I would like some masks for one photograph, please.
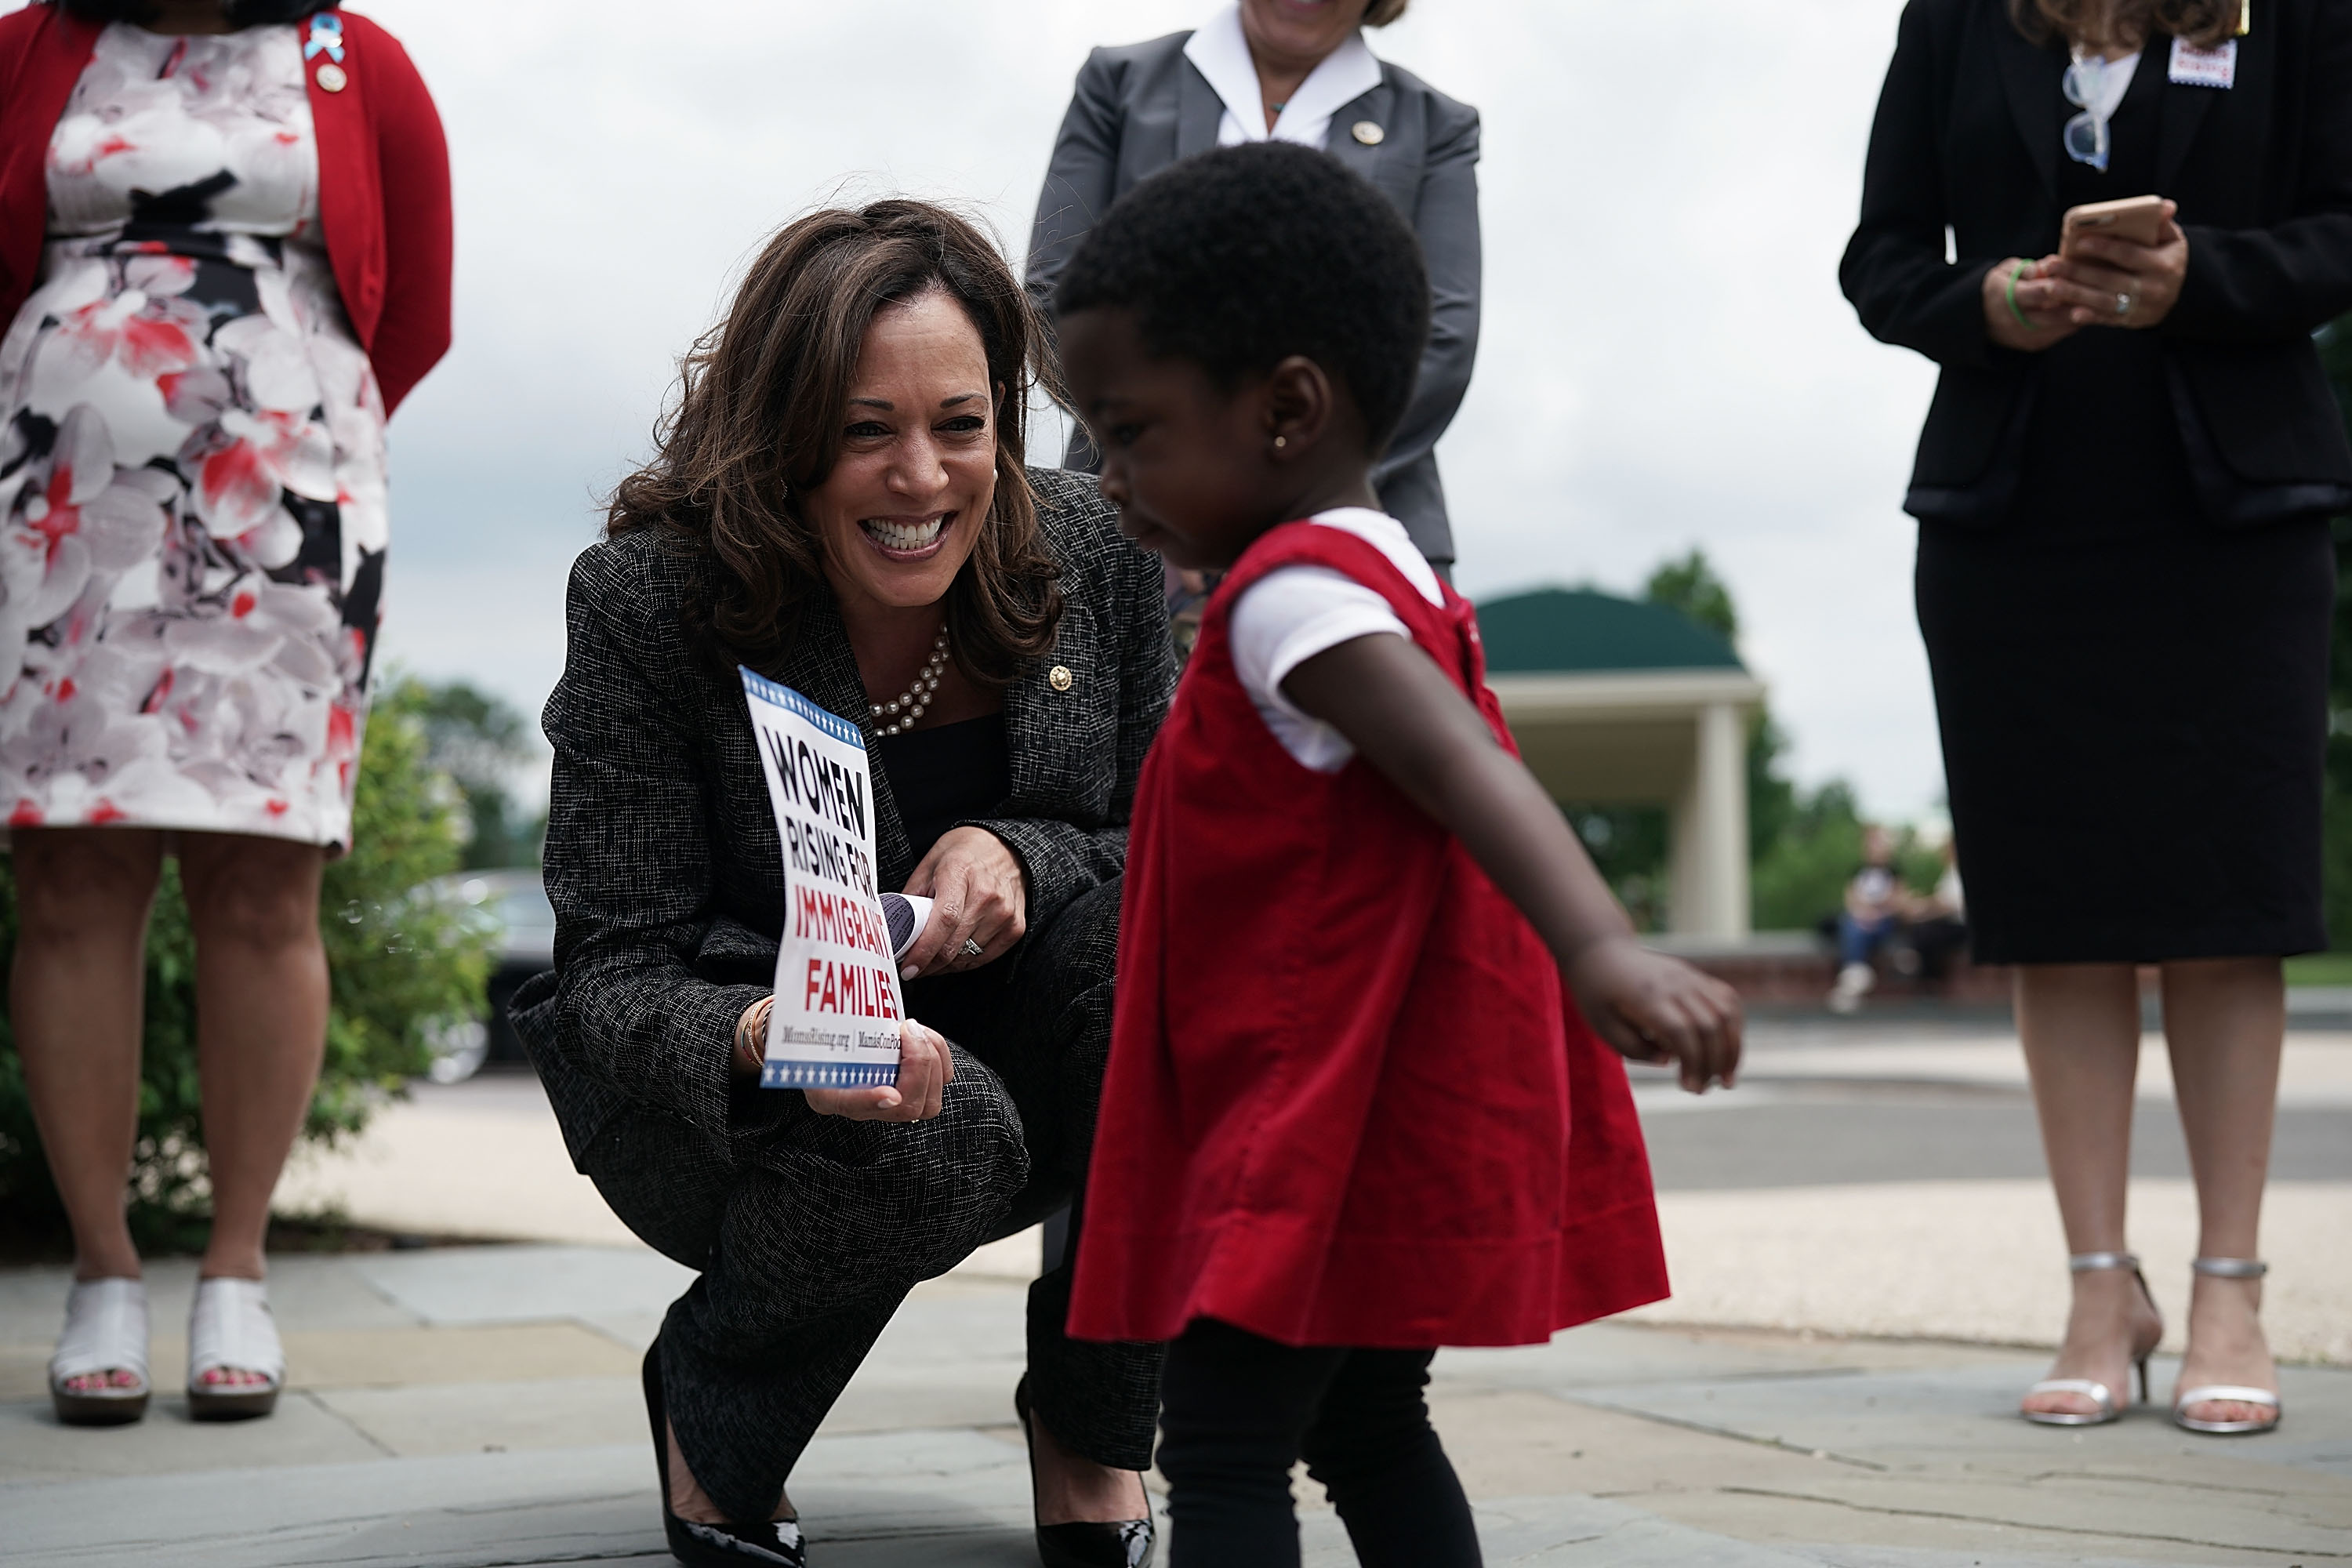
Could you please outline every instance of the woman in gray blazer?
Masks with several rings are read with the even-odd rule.
[[[671,1310],[644,1368],[671,1550],[687,1563],[801,1563],[798,1524],[783,1487],[804,1445],[912,1286],[1072,1202],[1086,1173],[1108,1045],[1126,827],[1139,769],[1175,680],[1158,563],[1126,542],[1087,476],[1024,467],[1024,401],[1044,336],[1012,270],[972,226],[928,204],[897,200],[797,220],[754,260],[726,321],[698,343],[655,458],[615,492],[604,540],[581,554],[571,577],[566,668],[544,712],[554,763],[545,881],[558,918],[555,969],[520,990],[513,1012],[578,1164],[636,1235],[700,1275]],[[758,1068],[786,901],[782,854],[737,666],[748,664],[866,732],[879,884],[939,900],[906,965],[909,1029],[896,1089],[761,1090]],[[1152,1548],[1143,1488],[1157,1407],[1159,1349],[1070,1342],[1066,1263],[1031,1289],[1027,1375],[1015,1405],[1035,1444],[1039,1550],[1049,1567],[1137,1568]]]
[[[1302,19],[1277,0],[1243,0],[1220,11],[1201,28],[1133,45],[1095,48],[1081,71],[1049,165],[1034,226],[1025,285],[1043,310],[1061,269],[1098,216],[1136,183],[1179,158],[1242,141],[1285,140],[1324,148],[1383,191],[1417,231],[1433,291],[1431,331],[1412,403],[1375,476],[1383,508],[1402,521],[1425,557],[1444,568],[1455,552],[1433,448],[1456,412],[1471,378],[1479,331],[1481,245],[1475,172],[1481,137],[1478,112],[1370,53],[1360,28],[1382,26],[1402,15],[1410,0],[1336,0],[1320,14]],[[1068,467],[1093,468],[1082,432],[1073,434]]]

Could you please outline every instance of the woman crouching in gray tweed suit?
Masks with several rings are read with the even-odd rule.
[[[1024,467],[1024,409],[1042,340],[1022,288],[980,232],[935,206],[894,201],[808,216],[782,230],[753,264],[727,319],[696,347],[655,460],[617,489],[604,541],[580,556],[570,581],[568,665],[543,716],[555,761],[545,880],[558,916],[557,966],[519,994],[514,1013],[580,1166],[634,1232],[701,1276],[671,1310],[646,1364],[673,1552],[688,1563],[803,1563],[785,1482],[806,1442],[912,1286],[1069,1202],[1086,1171],[1109,1033],[1120,872],[1135,779],[1175,680],[1158,563],[1122,541],[1090,478]],[[911,1029],[897,1089],[763,1091],[756,1087],[760,1029],[785,909],[780,849],[738,676],[740,660],[866,729],[883,886],[934,896],[939,910],[906,963]],[[1066,1340],[1067,1265],[1032,1287],[1024,1418],[1033,1422],[1039,1546],[1049,1563],[1141,1564],[1152,1549],[1142,1485],[1157,1410],[1158,1349]]]

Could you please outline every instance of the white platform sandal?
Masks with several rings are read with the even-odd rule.
[[[150,1316],[142,1280],[136,1279],[115,1278],[73,1283],[68,1298],[65,1325],[48,1368],[48,1383],[57,1416],[65,1425],[100,1426],[133,1423],[143,1417],[150,1397],[148,1351]],[[71,1379],[119,1372],[131,1373],[136,1384],[125,1387],[111,1384],[77,1390],[68,1386]]]
[[[268,1415],[272,1411],[284,1383],[285,1359],[263,1282],[240,1279],[216,1278],[198,1281],[190,1320],[187,1394],[192,1417],[200,1420],[243,1419]],[[206,1384],[204,1374],[213,1370],[233,1370],[263,1374],[266,1383],[242,1384]]]
[[[2284,1417],[2281,1399],[2277,1392],[2247,1385],[2211,1384],[2182,1389],[2177,1394],[2171,1410],[2174,1423],[2186,1431],[2207,1435],[2246,1435],[2273,1430]],[[2267,1263],[2254,1259],[2198,1257],[2190,1263],[2194,1273],[2214,1278],[2259,1279],[2268,1272]],[[2267,1417],[2231,1421],[2210,1421],[2193,1418],[2185,1414],[2191,1406],[2210,1402],[2234,1402],[2267,1408]]]
[[[2030,1387],[2025,1397],[2053,1392],[2088,1396],[2098,1408],[2095,1413],[2053,1412],[2021,1409],[2020,1414],[2030,1422],[2058,1426],[2084,1426],[2114,1423],[2121,1419],[2124,1409],[2108,1385],[2094,1379],[2061,1378],[2040,1381]],[[2138,1284],[2143,1298],[2153,1310],[2155,1305],[2135,1254],[2116,1252],[2095,1252],[2069,1256],[2068,1266],[2071,1273],[2129,1268]],[[2144,1404],[2149,1401],[2148,1362],[2161,1338],[2160,1326],[2157,1337],[2143,1347],[2136,1346],[2131,1355],[2138,1381],[2138,1402]]]

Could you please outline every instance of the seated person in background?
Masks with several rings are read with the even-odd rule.
[[[1940,850],[1944,868],[1932,893],[1909,900],[1904,921],[1904,934],[1911,955],[1916,955],[1916,972],[1924,978],[1938,981],[1946,976],[1955,957],[1967,946],[1968,935],[1964,890],[1957,862],[1956,840],[1947,837]]]
[[[1863,842],[1864,863],[1850,879],[1837,921],[1840,969],[1826,1003],[1832,1012],[1853,1013],[1877,982],[1872,961],[1905,911],[1906,895],[1894,860],[1894,839],[1884,827],[1874,825],[1865,828]]]

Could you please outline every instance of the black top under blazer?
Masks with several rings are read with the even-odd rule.
[[[2173,408],[2207,518],[2242,527],[2352,506],[2352,450],[2310,334],[2352,306],[2352,7],[2339,0],[2252,0],[2252,32],[2240,39],[2234,87],[2224,90],[2168,81],[2169,37],[2151,37],[2139,69],[2161,77],[2155,193],[2176,200],[2190,254],[2179,300],[2159,328]],[[2001,521],[2013,497],[2019,435],[2031,416],[2039,356],[1993,345],[1983,320],[1980,289],[1988,269],[2008,256],[2039,258],[2057,249],[2063,210],[2057,193],[2067,51],[2062,40],[2037,47],[2017,32],[2004,0],[1909,0],[1869,142],[1860,223],[1841,264],[1841,284],[1872,335],[1937,360],[1943,371],[1920,440],[1905,510],[1924,520],[1983,526]]]
[[[1423,555],[1441,564],[1455,557],[1434,448],[1462,403],[1472,374],[1480,327],[1481,241],[1475,169],[1481,145],[1479,113],[1391,63],[1381,61],[1381,84],[1332,112],[1326,151],[1380,189],[1415,229],[1433,287],[1431,331],[1411,402],[1373,477],[1383,509],[1401,521]],[[1181,157],[1214,149],[1225,105],[1183,52],[1192,34],[1188,30],[1140,44],[1094,49],[1082,68],[1056,142],[1037,207],[1025,277],[1030,294],[1049,316],[1055,281],[1095,220],[1135,184]],[[1381,128],[1381,141],[1367,145],[1350,132],[1364,121]],[[1081,436],[1073,436],[1073,465],[1092,460]]]
[[[680,610],[706,580],[707,564],[651,531],[597,543],[577,557],[569,584],[567,664],[542,716],[554,755],[544,883],[556,913],[555,970],[525,983],[513,1004],[514,1020],[539,1067],[576,1161],[621,1110],[662,1110],[719,1140],[728,1136],[732,1030],[746,1006],[770,992],[785,910],[781,847],[738,672],[696,653]],[[1056,469],[1030,469],[1045,538],[1061,564],[1065,607],[1055,641],[1003,694],[1012,792],[992,813],[973,820],[1010,846],[1026,874],[1028,924],[1039,929],[1074,898],[1121,873],[1137,775],[1172,693],[1176,672],[1159,562],[1125,541],[1090,478]],[[770,676],[865,729],[870,702],[831,595],[809,604],[792,647]],[[880,884],[901,888],[917,862],[886,772],[872,778]]]

